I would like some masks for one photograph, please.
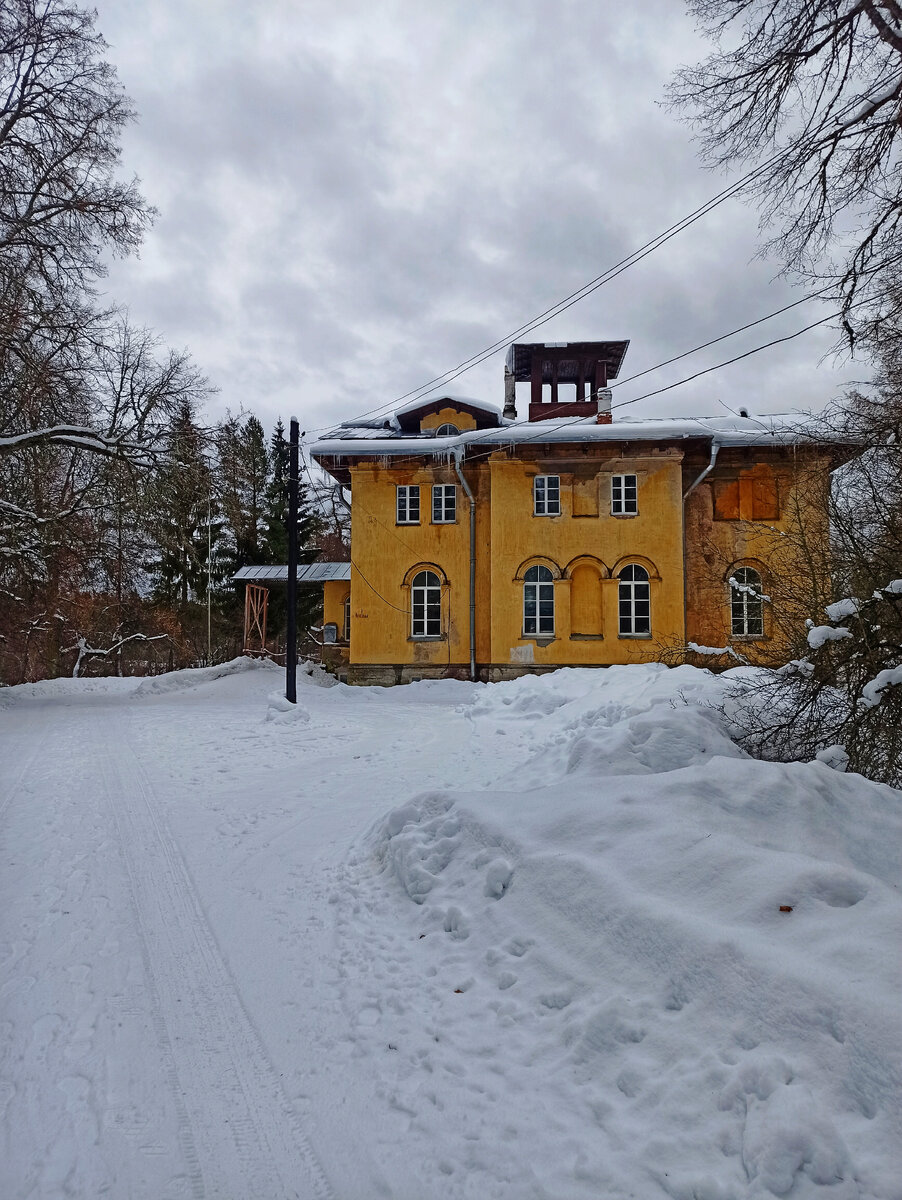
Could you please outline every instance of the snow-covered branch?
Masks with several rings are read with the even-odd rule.
[[[63,653],[78,652],[76,661],[73,667],[72,678],[79,678],[83,659],[90,657],[108,657],[116,653],[127,643],[135,641],[151,642],[167,639],[169,635],[163,634],[150,636],[138,633],[123,637],[109,647],[105,648],[88,647],[85,636],[79,636],[74,645],[67,648]]]

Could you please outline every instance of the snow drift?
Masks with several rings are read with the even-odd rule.
[[[818,763],[785,765],[750,760],[730,740],[714,707],[725,682],[693,668],[628,667],[598,673],[570,670],[482,689],[466,711],[472,722],[509,735],[520,726],[534,750],[527,760],[485,792],[431,791],[402,804],[374,827],[357,883],[403,888],[398,939],[419,945],[420,969],[398,973],[395,992],[428,1028],[442,1028],[442,1044],[482,1095],[469,1099],[486,1121],[517,1123],[517,1145],[499,1144],[491,1172],[507,1196],[671,1196],[678,1200],[721,1200],[757,1196],[898,1197],[902,1147],[898,948],[900,936],[899,876],[902,829],[898,792]],[[404,1086],[406,1108],[427,1109],[415,1093],[434,1089],[435,1053],[412,1057]],[[528,1095],[501,1119],[485,1098],[516,1085]],[[479,1195],[449,1181],[442,1195]],[[423,1132],[441,1139],[439,1118]],[[423,976],[437,982],[424,999]]]

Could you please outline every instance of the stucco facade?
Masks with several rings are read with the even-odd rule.
[[[565,666],[597,666],[655,660],[681,661],[689,644],[734,650],[755,661],[778,661],[790,650],[786,632],[805,617],[798,581],[811,565],[796,560],[806,546],[826,549],[826,528],[806,527],[807,543],[800,535],[800,517],[815,481],[828,478],[829,455],[795,445],[719,446],[713,468],[709,440],[699,438],[617,439],[617,426],[610,426],[603,441],[531,441],[489,448],[476,441],[454,458],[436,453],[434,440],[423,454],[379,455],[349,448],[345,455],[323,454],[320,460],[350,487],[352,511],[351,584],[332,584],[326,599],[326,620],[334,621],[344,639],[349,682],[388,684],[435,676],[469,677],[470,671],[470,512],[459,469],[475,502],[475,576],[474,653],[476,678],[498,679]],[[761,629],[736,634],[731,604],[738,567],[754,569],[762,582]],[[624,632],[621,609],[624,567],[639,566],[647,577],[650,618],[647,632]],[[528,571],[543,566],[553,592],[553,628],[527,630],[524,604]],[[440,632],[428,635],[412,627],[414,584],[428,571],[440,588]],[[635,513],[612,513],[613,479],[636,477]],[[454,520],[433,521],[430,502],[435,484],[455,490]],[[535,500],[536,477],[557,480],[559,512],[538,513]],[[465,430],[464,415],[445,402],[434,413],[424,414],[423,429],[436,428],[436,416]],[[417,521],[398,519],[399,489],[419,489]],[[350,630],[345,630],[345,599],[350,596]]]

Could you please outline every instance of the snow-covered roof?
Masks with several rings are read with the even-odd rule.
[[[499,417],[501,416],[501,410],[495,405],[470,397],[448,394],[442,394],[425,398],[421,397],[395,409],[393,415],[398,418],[408,413],[413,412],[426,408],[439,408],[449,406],[463,406],[486,412]]]
[[[700,438],[727,447],[816,444],[834,441],[830,436],[818,437],[808,414],[793,413],[758,416],[693,417],[634,420],[616,420],[610,424],[599,424],[592,418],[550,420],[511,424],[498,428],[469,431],[454,437],[433,438],[420,435],[399,436],[395,433],[361,428],[342,429],[314,443],[310,451],[317,456],[447,456],[457,453],[464,455],[478,446],[514,446],[531,442],[563,444],[614,441],[668,441]]]
[[[322,562],[297,566],[297,582],[305,584],[315,584],[335,580],[345,581],[350,579],[351,564],[347,562]],[[288,583],[288,565],[269,565],[267,566],[244,566],[232,578],[234,582],[257,583],[275,582]]]

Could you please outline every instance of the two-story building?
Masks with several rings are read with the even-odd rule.
[[[825,585],[827,543],[826,506],[819,502],[842,448],[814,439],[796,416],[612,420],[608,382],[619,372],[627,342],[511,346],[506,366],[505,408],[445,395],[405,405],[388,418],[343,425],[311,447],[313,458],[350,492],[352,537],[350,579],[324,583],[325,620],[336,638],[335,652],[350,682],[387,684],[440,676],[494,680],[566,666],[601,666],[722,652],[757,661],[779,661]],[[530,384],[529,420],[516,421],[516,383]],[[575,387],[575,400],[560,399],[563,386]]]

